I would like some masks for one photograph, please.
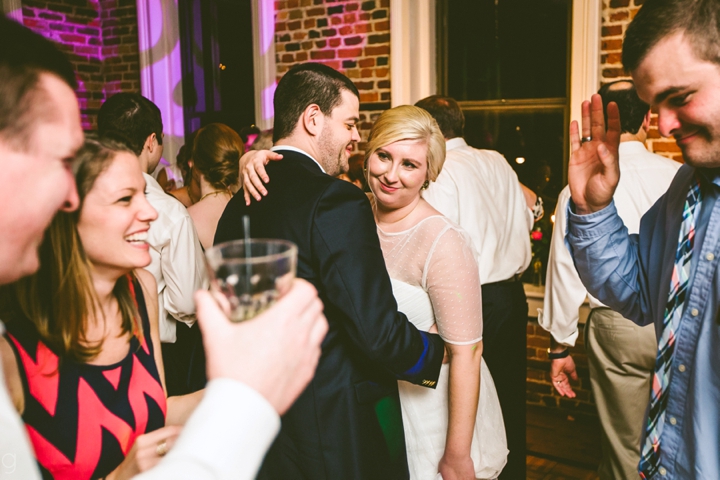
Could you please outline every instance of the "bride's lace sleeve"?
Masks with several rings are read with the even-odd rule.
[[[439,334],[446,343],[462,345],[476,343],[482,339],[482,300],[478,265],[469,242],[462,233],[454,228],[448,228],[436,240],[429,253],[423,276],[423,285],[430,297],[434,311]]]

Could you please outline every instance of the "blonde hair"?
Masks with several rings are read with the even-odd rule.
[[[98,315],[97,298],[90,271],[92,266],[85,252],[77,229],[77,225],[84,200],[98,178],[108,167],[120,151],[135,154],[124,145],[113,139],[87,140],[76,156],[73,166],[81,207],[74,213],[59,212],[53,219],[39,248],[40,268],[35,274],[0,288],[0,314],[5,321],[29,321],[33,323],[43,341],[59,354],[80,362],[85,362],[97,356],[102,348],[102,342],[88,343],[86,336],[89,317]],[[118,278],[113,290],[122,318],[122,331],[142,338],[142,326],[133,294],[134,273]]]
[[[416,140],[424,142],[427,146],[427,181],[436,181],[445,160],[446,149],[444,137],[437,123],[429,113],[423,109],[409,105],[403,105],[384,111],[376,121],[371,130],[365,154],[365,163],[380,148],[402,140]]]

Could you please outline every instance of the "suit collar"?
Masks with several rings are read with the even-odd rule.
[[[277,146],[272,146],[271,151],[287,150],[302,154],[310,158],[316,163],[323,173],[327,173],[326,172],[320,163],[313,157],[309,154],[303,150],[299,148],[287,145],[281,145]]]

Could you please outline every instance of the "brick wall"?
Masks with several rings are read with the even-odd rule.
[[[623,36],[629,23],[642,5],[644,0],[603,0],[602,24],[601,63],[601,82],[605,83],[629,77],[622,67],[621,57]],[[653,114],[651,128],[648,134],[648,146],[650,150],[658,154],[663,155],[678,161],[682,161],[680,150],[674,139],[662,138],[657,128],[657,115]]]
[[[356,85],[360,93],[360,132],[363,141],[358,145],[360,151],[364,150],[364,145],[373,122],[383,110],[390,108],[390,74],[389,63],[390,45],[389,0],[351,1],[325,0],[279,0],[275,2],[276,16],[276,56],[278,79],[294,64],[309,61],[323,63],[347,75]]]
[[[138,54],[138,33],[136,4],[135,0],[101,0],[101,13],[103,42],[102,55],[104,60],[105,92],[107,97],[119,92],[140,92],[139,61]]]
[[[537,318],[530,318],[527,327],[527,373],[526,400],[527,404],[538,405],[546,407],[559,408],[597,415],[596,409],[592,395],[589,374],[587,359],[584,346],[584,325],[579,325],[579,335],[575,346],[570,349],[572,357],[576,364],[579,380],[570,382],[577,397],[573,399],[560,396],[553,386],[550,377],[550,362],[548,358],[547,349],[550,344],[550,334],[537,324]]]
[[[135,0],[23,0],[23,21],[26,26],[56,42],[62,51],[66,53],[75,67],[79,86],[77,93],[81,110],[83,129],[95,130],[98,109],[107,96],[120,91],[140,91],[137,27]]]

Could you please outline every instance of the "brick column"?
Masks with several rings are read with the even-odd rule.
[[[361,112],[360,132],[363,140],[358,147],[360,151],[364,150],[365,142],[373,122],[382,111],[390,107],[390,74],[389,65],[390,43],[389,0],[351,1],[341,3],[331,0],[280,0],[275,2],[276,16],[276,59],[278,79],[294,64],[310,61],[322,63],[338,70],[348,76],[355,84],[360,92]]]
[[[629,77],[623,68],[621,59],[623,38],[626,28],[645,0],[603,0],[602,25],[601,66],[601,84]],[[647,144],[650,151],[673,159],[682,162],[682,154],[674,139],[662,138],[657,128],[657,115],[653,113]]]
[[[101,105],[108,96],[119,91],[140,92],[136,10],[134,0],[55,0],[49,1],[23,0],[23,19],[24,25],[56,42],[61,50],[68,55],[76,71],[78,86],[77,94],[80,106],[83,130],[96,130],[96,116]]]

